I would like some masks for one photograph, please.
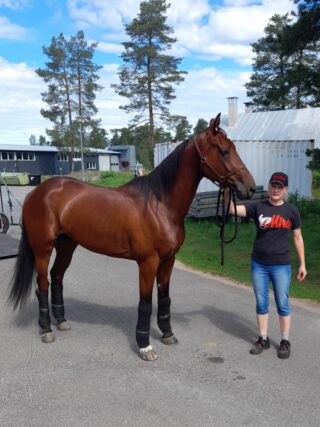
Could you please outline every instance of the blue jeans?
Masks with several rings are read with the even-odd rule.
[[[270,280],[272,284],[278,315],[283,316],[287,316],[291,314],[291,310],[289,300],[289,290],[291,279],[291,265],[269,265],[257,263],[258,262],[251,260],[251,272],[256,301],[256,314],[267,314],[269,310],[269,286]]]

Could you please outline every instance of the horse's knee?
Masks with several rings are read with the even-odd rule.
[[[139,347],[142,348],[148,347],[150,344],[149,340],[150,326],[150,319],[152,311],[152,304],[148,303],[144,301],[140,301],[138,308],[138,320],[136,328],[136,340]]]

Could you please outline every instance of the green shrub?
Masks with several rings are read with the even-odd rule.
[[[300,214],[302,219],[311,217],[316,216],[320,217],[320,200],[318,199],[311,200],[303,197],[298,197],[300,196],[296,193],[294,194],[290,194],[288,200],[289,202],[298,207]]]

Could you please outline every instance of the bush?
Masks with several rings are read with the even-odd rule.
[[[302,219],[311,217],[320,215],[320,200],[318,199],[313,200],[307,199],[303,197],[299,197],[298,193],[294,193],[296,194],[290,194],[288,200],[289,202],[298,207],[300,214]]]
[[[104,171],[100,172],[100,179],[110,178],[114,178],[116,176],[116,172],[110,171]]]
[[[313,173],[313,188],[320,188],[320,171],[318,171],[314,170]]]

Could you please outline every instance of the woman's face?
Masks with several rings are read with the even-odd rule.
[[[285,197],[286,196],[288,187],[282,186],[281,184],[273,183],[269,183],[268,188],[269,199],[274,203],[277,203],[282,202]]]

